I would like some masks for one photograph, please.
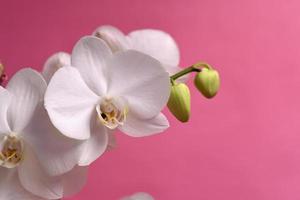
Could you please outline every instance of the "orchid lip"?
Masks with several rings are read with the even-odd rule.
[[[0,166],[7,168],[14,168],[20,164],[23,159],[24,149],[24,145],[22,139],[19,137],[14,133],[10,133],[10,134],[3,136],[1,140],[0,160]]]
[[[114,129],[118,127],[119,125],[123,125],[126,119],[126,116],[128,111],[127,106],[124,105],[123,101],[119,98],[109,98],[107,97],[102,99],[98,105],[96,106],[97,116],[100,122],[105,126],[110,129]]]

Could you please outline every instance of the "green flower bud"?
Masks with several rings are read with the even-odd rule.
[[[176,82],[174,85],[172,85],[170,97],[167,105],[172,114],[180,121],[182,122],[186,122],[189,120],[190,110],[190,93],[189,89],[186,84],[182,83],[177,84]]]
[[[217,93],[219,89],[220,85],[220,80],[218,72],[215,70],[214,69],[202,68],[201,72],[200,72],[195,76],[194,83],[198,90],[207,98],[213,98]]]

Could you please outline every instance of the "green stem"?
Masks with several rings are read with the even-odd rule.
[[[201,68],[206,68],[211,69],[212,67],[208,64],[203,62],[199,62],[195,64],[182,70],[175,74],[170,77],[171,79],[172,84],[174,81],[175,80],[189,73],[194,72],[201,72]]]

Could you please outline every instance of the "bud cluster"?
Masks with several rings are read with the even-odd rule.
[[[220,85],[220,80],[219,73],[214,69],[205,63],[199,63],[185,69],[170,77],[172,85],[169,99],[168,103],[168,107],[170,111],[179,121],[184,122],[188,122],[191,110],[190,95],[189,87],[184,83],[178,83],[174,80],[191,72],[197,72],[197,73],[194,79],[194,84],[196,88],[200,91],[203,96],[209,99],[213,98],[217,93],[219,89]],[[204,66],[199,69],[199,65]]]

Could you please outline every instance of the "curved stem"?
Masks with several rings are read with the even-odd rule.
[[[209,63],[201,62],[199,62],[191,66],[195,66],[194,67],[199,69],[203,68],[212,69],[211,65],[207,64]]]
[[[172,80],[176,80],[176,79],[180,78],[180,77],[192,72],[199,72],[202,70],[200,69],[194,68],[194,66],[191,66],[187,68],[182,70],[175,74],[170,77]]]
[[[201,68],[206,68],[211,69],[212,67],[208,64],[204,62],[199,62],[195,64],[194,64],[191,66],[187,68],[182,70],[175,74],[170,77],[171,78],[171,82],[189,73],[194,72],[201,72]]]

